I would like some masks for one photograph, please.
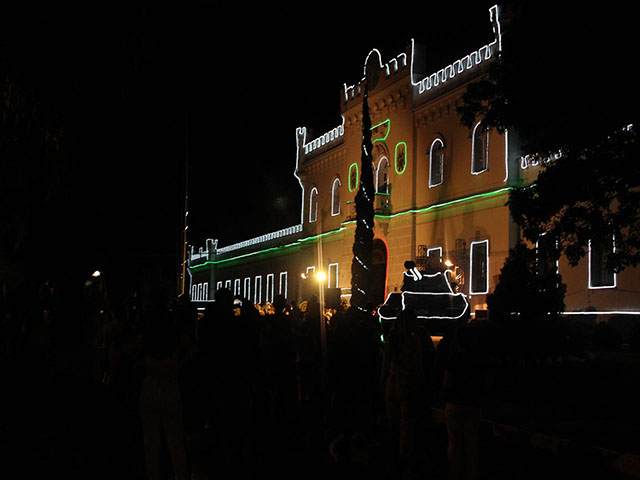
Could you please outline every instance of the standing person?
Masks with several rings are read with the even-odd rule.
[[[478,438],[481,415],[481,401],[486,386],[487,376],[476,335],[472,325],[464,324],[457,329],[450,356],[445,365],[443,384],[443,389],[445,404],[445,416],[448,434],[448,456],[449,478],[453,480],[464,478],[471,480],[477,478],[478,462]]]
[[[143,333],[144,376],[141,387],[139,402],[140,415],[144,441],[144,452],[146,472],[149,480],[164,478],[161,471],[161,453],[164,440],[169,450],[175,480],[187,480],[188,470],[183,428],[182,401],[179,383],[179,374],[184,362],[190,358],[188,346],[171,317],[168,306],[157,300],[145,313],[145,329]]]
[[[212,476],[223,478],[247,478],[251,476],[252,461],[251,454],[252,441],[251,430],[252,411],[255,387],[255,374],[258,350],[257,331],[259,313],[251,302],[246,299],[239,299],[235,304],[233,296],[228,289],[221,289],[216,292],[216,301],[207,312],[200,331],[200,340],[209,379],[210,400],[208,428],[212,434],[216,453],[213,464]]]
[[[413,468],[414,454],[415,429],[420,407],[420,394],[424,380],[424,365],[423,342],[420,337],[423,333],[418,323],[416,314],[410,310],[402,310],[395,321],[384,349],[383,355],[381,380],[384,386],[387,417],[397,450],[393,453],[391,468],[409,471]]]

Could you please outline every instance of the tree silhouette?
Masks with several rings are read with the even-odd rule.
[[[364,310],[371,297],[372,260],[374,217],[374,202],[375,196],[373,182],[372,153],[371,126],[368,103],[368,89],[365,85],[363,101],[361,164],[360,185],[355,197],[356,215],[356,227],[353,248],[353,257],[351,269],[352,276],[351,283],[351,304],[360,310]]]
[[[534,243],[540,235],[547,233],[557,237],[559,248],[574,265],[587,254],[589,241],[605,244],[615,237],[615,248],[608,252],[606,260],[609,269],[617,271],[640,264],[640,169],[638,165],[637,110],[629,99],[637,89],[632,77],[625,73],[625,66],[631,56],[634,32],[631,13],[624,14],[624,8],[603,9],[594,6],[563,8],[555,3],[544,1],[504,2],[502,48],[499,57],[491,66],[486,77],[470,85],[459,110],[464,125],[472,127],[480,117],[487,127],[509,132],[509,137],[517,140],[522,154],[536,157],[542,166],[536,183],[513,190],[509,201],[512,217],[522,228],[524,237]]]

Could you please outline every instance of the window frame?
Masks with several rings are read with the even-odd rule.
[[[261,305],[262,303],[262,275],[257,275],[256,277],[255,275],[254,288],[254,305]]]
[[[284,272],[280,272],[279,277],[279,295],[282,295],[285,299],[287,298],[288,288],[288,283],[287,285],[288,279],[288,273],[289,272],[285,271]],[[284,285],[284,293],[283,290],[283,283]],[[284,277],[284,283],[283,280],[283,275]]]
[[[379,158],[378,164],[376,168],[376,181],[375,190],[377,194],[389,194],[389,163],[388,156],[384,155]],[[384,163],[386,170],[386,182],[381,185],[380,182],[380,173],[381,167]],[[384,191],[380,190],[383,185],[384,187]]]
[[[341,193],[340,191],[342,186],[341,181],[339,177],[335,177],[332,186],[331,191],[332,193],[331,216],[337,216],[341,214],[341,205],[340,201]],[[337,190],[337,195],[335,194]],[[337,196],[337,201],[335,200]]]
[[[470,245],[470,264],[469,287],[469,294],[480,295],[487,294],[489,291],[489,274],[490,276],[489,259],[490,254],[489,245],[489,239],[472,241]],[[485,262],[485,266],[483,274],[484,276],[484,285],[482,290],[475,290],[474,286],[476,278],[474,274],[474,246],[483,244],[486,244]]]
[[[444,176],[444,157],[445,145],[443,139],[439,136],[433,140],[429,149],[429,189],[443,184]],[[439,181],[436,183],[433,178],[434,168],[434,160],[433,156],[434,152],[434,146],[438,143],[441,145],[440,152]]]
[[[251,299],[251,277],[246,277],[244,278],[243,291],[243,296],[246,300],[250,301]]]
[[[612,279],[612,283],[608,284],[594,285],[593,278],[594,273],[593,262],[594,261],[592,253],[593,248],[591,239],[588,243],[588,287],[590,290],[607,289],[613,289],[617,288],[617,276],[616,272],[607,272],[606,260],[602,262],[604,254],[604,250],[603,251],[601,257],[602,264],[600,266],[602,273],[602,277],[604,280],[607,275],[611,275]],[[612,252],[615,253],[615,237],[612,237],[611,241],[612,245]],[[604,245],[601,247],[604,249]]]
[[[331,263],[328,265],[327,286],[329,288],[338,288],[339,282],[339,265],[336,261],[336,263]],[[332,279],[335,280],[335,285],[332,285]],[[333,269],[336,273],[331,273]]]
[[[308,219],[309,223],[314,223],[317,221],[318,209],[318,190],[315,186],[310,190],[309,201],[309,215]]]
[[[266,280],[265,303],[273,303],[274,301],[274,295],[275,291],[274,284],[275,278],[273,273],[271,273],[266,275]]]
[[[489,129],[484,130],[483,123],[482,121],[476,124],[473,130],[472,136],[472,140],[471,173],[474,175],[478,175],[487,171],[489,168],[488,161],[489,163]],[[477,139],[480,135],[478,133],[478,128],[482,126],[480,133],[484,138],[484,145],[482,151],[483,155],[484,165],[482,169],[478,169],[476,165],[478,161],[476,157],[476,152],[477,148],[476,143]]]

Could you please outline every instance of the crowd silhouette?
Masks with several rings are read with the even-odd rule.
[[[278,448],[320,453],[331,469],[322,471],[330,477],[362,475],[390,478],[417,471],[429,452],[422,451],[418,436],[433,425],[430,408],[439,392],[445,397],[452,476],[465,464],[470,479],[477,468],[477,447],[474,442],[480,413],[477,401],[478,364],[472,357],[479,353],[470,331],[456,327],[436,348],[430,335],[411,310],[403,310],[384,339],[375,310],[365,311],[342,306],[325,313],[314,296],[300,307],[279,296],[265,309],[222,289],[202,312],[184,297],[173,298],[165,288],[154,288],[144,296],[131,296],[112,306],[99,292],[83,290],[61,292],[47,284],[30,296],[2,303],[2,372],[8,394],[2,396],[3,433],[13,460],[25,463],[37,445],[51,445],[53,449],[47,467],[67,474],[101,470],[104,478],[124,478],[106,474],[129,462],[140,464],[137,478],[129,468],[129,478],[166,479],[251,478],[264,474],[265,452]],[[118,457],[108,444],[124,446]],[[322,469],[307,465],[310,472],[318,474]]]

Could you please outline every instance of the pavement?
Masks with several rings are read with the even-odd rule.
[[[419,432],[417,440],[417,461],[412,471],[401,475],[388,469],[388,439],[384,430],[380,430],[371,438],[358,437],[343,441],[331,451],[321,429],[302,429],[293,424],[288,427],[265,423],[254,428],[252,448],[229,463],[233,468],[224,475],[222,466],[226,460],[209,433],[204,432],[200,442],[201,474],[192,476],[192,480],[205,480],[217,478],[265,478],[318,480],[366,478],[370,480],[413,479],[447,479],[447,441],[443,410],[433,409],[433,422]],[[595,447],[584,446],[574,441],[489,421],[483,420],[480,431],[480,451],[479,480],[522,479],[561,479],[565,480],[626,479],[640,478],[640,460],[638,456]],[[8,453],[21,473],[20,478],[47,478],[99,480],[145,480],[141,437],[135,428],[116,431],[118,426],[112,425],[113,429],[107,434],[96,431],[96,438],[61,445],[59,436],[54,432],[44,429],[25,436],[21,451],[6,442],[2,445],[2,453]]]

